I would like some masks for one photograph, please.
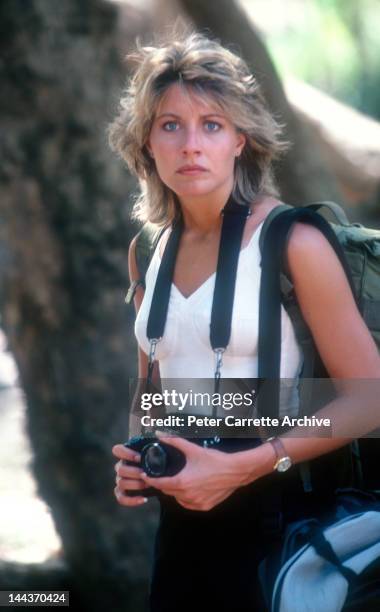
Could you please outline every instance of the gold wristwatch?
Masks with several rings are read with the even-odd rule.
[[[292,462],[291,458],[287,455],[286,450],[281,440],[277,437],[272,437],[265,440],[271,444],[274,450],[277,458],[272,470],[276,470],[279,472],[284,472],[288,470],[292,466]]]

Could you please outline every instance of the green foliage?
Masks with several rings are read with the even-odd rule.
[[[297,18],[289,21],[286,27],[269,32],[267,41],[277,66],[283,76],[291,74],[304,80],[366,113],[380,120],[380,0],[306,0],[299,3]]]

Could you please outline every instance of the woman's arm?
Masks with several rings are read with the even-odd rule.
[[[332,437],[318,437],[318,431],[300,426],[281,436],[285,449],[295,464],[328,453],[377,428],[380,423],[379,399],[380,395],[380,357],[375,343],[358,310],[344,271],[333,249],[320,231],[306,224],[296,223],[288,243],[287,260],[295,291],[303,316],[312,333],[316,346],[329,375],[338,385],[338,397],[317,412],[318,416],[332,419]],[[275,455],[272,445],[268,443],[256,449],[239,454],[236,459],[241,461],[247,472],[247,483],[273,470]],[[254,459],[249,468],[249,461]]]
[[[139,410],[140,404],[140,397],[144,390],[145,380],[147,376],[148,368],[148,357],[142,349],[138,346],[138,378],[136,390],[130,406],[129,425],[129,432],[130,436],[141,434],[141,410]],[[128,263],[130,283],[140,279],[140,273],[137,266],[136,257],[136,236],[132,241],[130,245],[128,257]],[[134,302],[136,316],[140,308],[144,297],[144,290],[140,284],[135,291]],[[154,363],[152,381],[155,386],[159,386],[160,378],[158,362]]]
[[[143,489],[147,488],[141,477],[142,470],[139,466],[141,458],[139,454],[127,448],[122,444],[116,444],[112,449],[112,453],[119,461],[115,464],[116,480],[116,485],[114,489],[115,496],[119,504],[123,506],[135,507],[143,504],[148,500],[143,495]],[[147,376],[148,364],[148,359],[146,354],[138,347],[138,383],[136,391],[130,407],[129,424],[129,436],[138,435],[141,433],[141,423],[139,415],[140,396],[144,389],[144,380]],[[130,282],[140,278],[135,256],[136,238],[134,238],[131,243],[129,250],[128,262]],[[134,303],[137,315],[144,296],[144,289],[139,285],[136,291],[134,299]],[[159,373],[158,366],[156,363],[153,370],[153,381],[156,385],[159,381]],[[128,494],[129,491],[135,491],[140,489],[142,492],[141,496],[134,497]],[[122,460],[136,461],[136,467],[122,464]]]

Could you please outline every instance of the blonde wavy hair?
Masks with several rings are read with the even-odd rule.
[[[245,134],[246,142],[239,158],[235,160],[233,195],[237,203],[250,206],[258,196],[267,195],[279,196],[272,170],[272,161],[288,148],[288,143],[281,139],[283,128],[268,110],[257,82],[243,59],[219,43],[200,33],[193,32],[154,47],[136,44],[136,49],[126,57],[129,61],[136,62],[137,66],[130,78],[121,98],[119,113],[108,128],[109,140],[112,149],[124,159],[130,170],[139,180],[141,192],[136,199],[131,216],[143,222],[149,222],[159,225],[168,225],[181,213],[177,196],[161,179],[156,170],[155,163],[149,154],[146,144],[158,105],[165,91],[175,82],[190,88],[197,95],[212,99],[232,122],[237,130]]]

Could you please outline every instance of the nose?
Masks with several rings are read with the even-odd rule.
[[[183,155],[188,155],[197,154],[201,152],[201,145],[200,134],[196,128],[190,128],[185,130],[184,131],[183,141],[181,146]]]

